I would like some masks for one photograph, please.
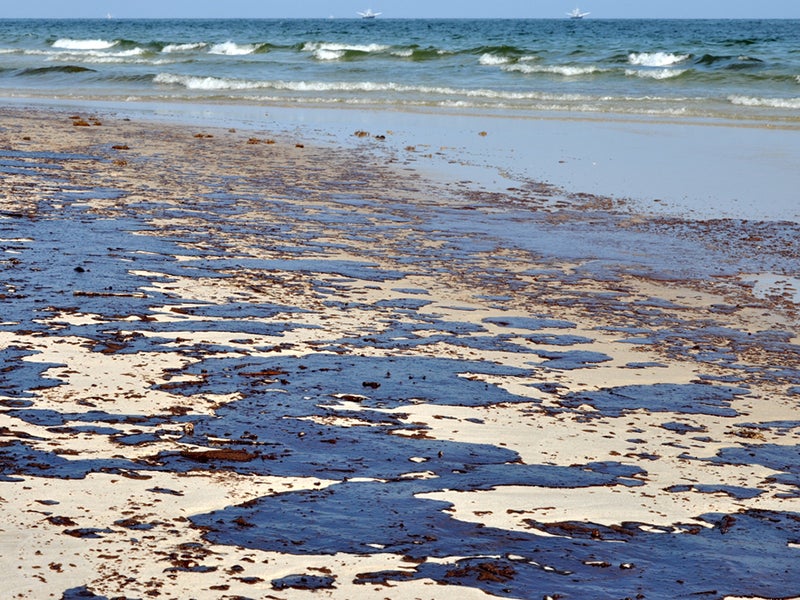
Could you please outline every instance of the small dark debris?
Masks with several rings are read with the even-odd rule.
[[[68,517],[62,516],[52,516],[47,518],[47,521],[54,525],[61,526],[73,526],[77,524],[77,523]]]
[[[334,589],[335,577],[329,576],[301,575],[291,575],[271,581],[272,589],[279,590],[294,589],[307,590],[330,589]]]

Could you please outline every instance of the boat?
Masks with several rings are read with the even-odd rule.
[[[571,12],[567,13],[567,17],[568,16],[572,19],[582,19],[591,13],[587,12],[583,12],[578,8],[574,8]]]
[[[366,9],[365,11],[359,12],[358,13],[359,16],[364,19],[373,19],[382,14],[383,13],[371,11],[373,10],[371,9]]]

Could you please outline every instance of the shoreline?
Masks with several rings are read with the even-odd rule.
[[[800,169],[796,158],[797,128],[760,123],[605,114],[589,115],[544,112],[524,117],[495,114],[457,114],[444,110],[389,110],[342,107],[174,103],[35,100],[29,99],[9,100],[12,104],[48,106],[55,110],[90,108],[98,113],[188,125],[229,127],[277,132],[308,139],[312,143],[352,147],[381,135],[386,156],[415,167],[444,184],[464,181],[492,192],[502,192],[521,183],[550,185],[563,194],[590,194],[628,203],[635,212],[658,217],[698,220],[725,218],[764,221],[800,221],[800,209],[795,200],[795,190],[800,189]],[[368,133],[366,141],[352,136],[357,130]]]
[[[8,518],[0,528],[0,559],[12,597],[226,597],[319,597],[463,598],[596,595],[677,598],[702,593],[714,598],[799,596],[800,482],[796,477],[800,349],[792,280],[775,279],[779,293],[763,293],[749,282],[753,272],[797,273],[796,224],[652,217],[608,198],[541,187],[489,188],[468,163],[460,186],[426,178],[463,151],[457,143],[436,160],[402,160],[373,136],[384,131],[362,121],[367,137],[356,139],[351,121],[313,145],[315,124],[254,127],[170,125],[82,110],[80,114],[0,110],[0,170],[5,203],[0,221],[5,279],[0,346],[7,367],[0,379],[0,506]]]

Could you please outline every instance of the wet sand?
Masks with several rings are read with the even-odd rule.
[[[445,186],[421,175],[435,164],[434,152],[410,149],[394,158],[374,133],[353,136],[338,149],[283,132],[169,125],[96,114],[4,109],[0,115],[0,233],[3,313],[0,322],[0,569],[8,598],[374,598],[624,598],[787,598],[800,595],[800,479],[797,275],[800,226],[794,223],[647,216],[619,199],[575,193],[530,181],[491,191],[469,180]]]

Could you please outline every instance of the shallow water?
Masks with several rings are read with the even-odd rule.
[[[800,133],[792,128],[747,127],[704,120],[661,120],[648,117],[634,118],[606,115],[599,118],[576,118],[558,113],[540,113],[536,119],[458,113],[442,109],[410,110],[373,110],[346,108],[255,106],[246,104],[165,102],[89,102],[70,100],[10,99],[7,103],[20,106],[56,107],[77,111],[92,110],[140,119],[284,133],[332,146],[370,148],[441,182],[499,192],[530,182],[541,182],[567,193],[584,193],[624,200],[631,209],[644,213],[694,219],[726,218],[800,222],[800,202],[795,191],[800,189]],[[357,130],[371,134],[363,139],[354,135]]]

